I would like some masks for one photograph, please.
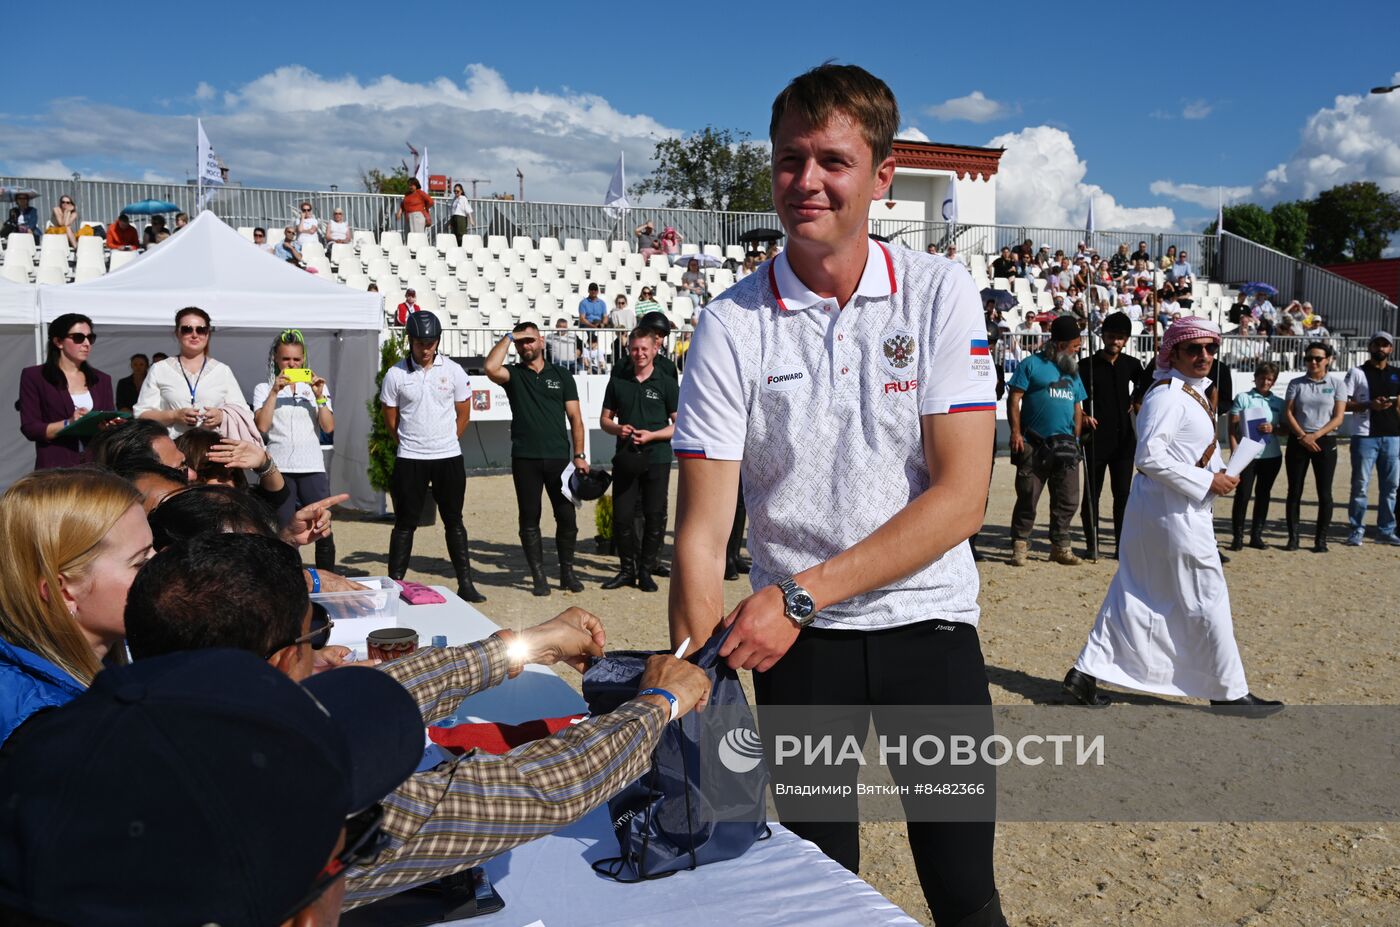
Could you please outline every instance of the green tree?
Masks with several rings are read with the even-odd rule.
[[[667,139],[657,143],[653,157],[658,163],[653,173],[634,188],[636,194],[662,194],[667,207],[730,211],[770,211],[772,207],[770,158],[765,147],[750,140],[749,133],[709,127],[680,139]]]
[[[1272,247],[1294,258],[1302,258],[1308,235],[1308,215],[1306,204],[1302,202],[1282,202],[1273,206],[1269,213],[1274,230]]]
[[[1309,232],[1306,253],[1307,260],[1313,263],[1324,264],[1378,259],[1394,234],[1400,230],[1400,194],[1386,194],[1375,182],[1365,181],[1342,185],[1323,192],[1314,200],[1307,202]]]
[[[1255,204],[1246,203],[1223,208],[1226,231],[1267,247],[1272,247],[1274,243],[1275,231],[1274,223],[1269,213]],[[1204,233],[1211,235],[1216,234],[1216,223],[1212,221]]]
[[[403,195],[409,192],[408,181],[412,178],[406,163],[401,161],[399,165],[395,167],[388,174],[378,168],[373,168],[361,171],[361,181],[366,192],[384,194]]]
[[[381,365],[375,380],[375,390],[367,405],[371,418],[371,427],[368,443],[369,466],[368,473],[371,486],[377,490],[387,492],[390,488],[397,451],[397,441],[384,422],[381,402],[379,398],[383,380],[388,371],[406,355],[406,344],[401,335],[391,335],[381,347]]]

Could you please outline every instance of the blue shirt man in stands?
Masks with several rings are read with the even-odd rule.
[[[1167,275],[1172,282],[1176,283],[1185,282],[1189,284],[1194,277],[1194,271],[1189,261],[1187,252],[1183,250],[1178,253],[1177,260],[1169,270]]]
[[[1070,528],[1080,497],[1078,465],[1068,448],[1075,448],[1083,419],[1082,401],[1088,396],[1078,375],[1078,356],[1082,341],[1076,318],[1062,314],[1051,323],[1050,337],[1044,349],[1020,362],[1007,386],[1012,463],[1016,466],[1016,498],[1011,521],[1013,548],[1011,566],[1023,566],[1027,560],[1029,541],[1041,492],[1048,483],[1051,497],[1050,530],[1053,562],[1074,566],[1082,561],[1070,549]]]
[[[597,328],[602,326],[607,313],[607,304],[599,298],[599,286],[595,283],[589,283],[588,288],[588,297],[581,301],[578,308],[579,328]]]

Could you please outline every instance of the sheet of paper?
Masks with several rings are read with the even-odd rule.
[[[1256,406],[1244,410],[1242,417],[1242,423],[1245,436],[1261,443],[1266,443],[1267,435],[1259,430],[1260,426],[1269,422],[1270,416],[1268,408]]]
[[[1226,468],[1227,475],[1238,478],[1244,469],[1258,457],[1265,447],[1264,442],[1249,438],[1245,438],[1237,446],[1231,455]]]

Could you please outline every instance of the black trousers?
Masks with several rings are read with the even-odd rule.
[[[395,530],[415,531],[429,492],[433,495],[445,530],[462,525],[465,490],[465,473],[463,456],[427,460],[397,458],[391,484],[391,496],[395,511]]]
[[[1016,468],[1015,486],[1016,496],[1011,519],[1011,535],[1013,540],[1029,541],[1034,524],[1039,500],[1043,489],[1048,485],[1050,492],[1050,511],[1049,534],[1053,545],[1069,547],[1071,526],[1080,495],[1078,465],[1056,471],[1036,466],[1034,451],[1028,441],[1020,454],[1013,453],[1011,459]]]
[[[1283,460],[1281,456],[1257,459],[1242,471],[1239,484],[1235,492],[1232,508],[1232,534],[1242,537],[1250,496],[1254,494],[1254,509],[1251,521],[1251,533],[1260,534],[1266,523],[1273,485],[1282,467]]]
[[[517,500],[520,530],[539,528],[542,513],[541,496],[542,489],[548,496],[556,523],[556,533],[565,533],[572,537],[577,533],[576,507],[564,496],[561,486],[561,474],[569,462],[567,459],[530,459],[513,457],[511,461],[512,478]]]
[[[766,672],[753,674],[755,696],[759,707],[783,705],[860,706],[991,706],[984,660],[975,626],[933,620],[873,632],[806,628],[779,662]],[[909,822],[906,826],[911,850],[926,899],[937,925],[952,924],[984,906],[995,891],[993,860],[995,822]],[[860,859],[859,828],[853,806],[845,821],[784,823],[795,833],[811,841],[853,873],[858,871]],[[850,765],[850,779],[853,784],[859,769]]]
[[[1332,487],[1337,461],[1337,438],[1328,434],[1318,441],[1319,451],[1313,452],[1305,449],[1297,439],[1289,440],[1284,456],[1287,479],[1286,518],[1290,537],[1299,531],[1301,502],[1307,470],[1311,465],[1318,502],[1318,511],[1315,538],[1324,538],[1331,521],[1333,505]]]
[[[643,516],[643,537],[659,537],[664,535],[668,503],[670,463],[649,463],[646,454],[627,450],[618,450],[613,461],[613,517],[614,535],[619,553],[625,557],[635,555],[638,548],[634,520],[639,505]]]
[[[1121,539],[1122,524],[1133,476],[1135,447],[1117,449],[1106,455],[1099,455],[1091,450],[1086,453],[1086,468],[1087,477],[1081,510],[1081,520],[1087,544],[1094,544],[1091,527],[1098,519],[1101,494],[1106,474],[1109,481],[1113,502],[1112,508],[1115,551]]]

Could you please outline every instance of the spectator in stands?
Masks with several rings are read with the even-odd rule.
[[[698,259],[692,257],[687,263],[687,268],[682,277],[680,288],[682,292],[690,295],[696,308],[703,306],[709,299],[708,287],[704,274],[700,268]]]
[[[774,242],[769,244],[764,253],[764,261],[769,261],[776,257],[779,254],[780,250],[776,242]]]
[[[20,192],[14,195],[15,208],[18,212],[15,218],[16,224],[16,231],[31,234],[38,243],[43,233],[43,228],[40,224],[37,209],[31,205],[31,198],[29,194]]]
[[[106,244],[109,250],[135,251],[141,247],[141,236],[132,225],[129,216],[123,212],[108,229],[106,237]]]
[[[663,311],[659,303],[655,301],[654,297],[655,291],[652,287],[645,286],[641,288],[635,310],[639,319],[652,312],[659,312]]]
[[[606,374],[608,369],[607,359],[599,344],[598,334],[590,334],[588,338],[588,344],[583,353],[583,362],[584,372],[592,374]]]
[[[1016,276],[1017,266],[1009,247],[1002,247],[998,257],[993,260],[991,267],[992,277],[999,279],[1009,279]]]
[[[1082,401],[1087,397],[1078,373],[1077,359],[1082,340],[1078,324],[1071,316],[1055,318],[1044,350],[1021,361],[1009,383],[1008,412],[1012,458],[1017,470],[1015,484],[1017,496],[1011,524],[1013,547],[1011,566],[1025,565],[1039,497],[1048,483],[1051,495],[1051,560],[1062,565],[1078,565],[1081,561],[1070,548],[1070,529],[1080,498],[1076,442],[1082,426]]]
[[[416,290],[412,288],[407,288],[404,294],[404,301],[397,306],[396,313],[396,318],[398,325],[402,327],[406,324],[408,317],[415,312],[419,311],[421,308],[416,301]]]
[[[296,225],[296,241],[298,251],[304,255],[309,244],[320,244],[320,220],[315,216],[312,204],[308,201],[303,201],[300,205],[300,213]]]
[[[4,794],[26,796],[3,811],[0,881],[7,886],[0,919],[11,925],[102,924],[336,924],[344,901],[347,868],[367,861],[385,849],[382,800],[413,767],[422,750],[417,707],[403,689],[374,670],[356,667],[309,680],[303,689],[254,656],[209,650],[110,669],[95,680],[89,691],[22,730],[0,775]],[[51,850],[58,846],[80,846],[108,863],[97,872]],[[367,717],[380,718],[385,730],[370,739],[358,732]],[[171,885],[177,870],[183,886]]]
[[[238,406],[250,419],[252,414],[232,370],[225,364],[210,356],[212,325],[208,312],[192,305],[178,311],[175,317],[175,331],[180,350],[178,355],[152,365],[133,410],[139,418],[149,419],[166,426],[173,438],[193,427],[221,428],[225,406]]]
[[[332,218],[326,227],[326,240],[328,245],[342,244],[347,245],[353,243],[353,230],[345,218],[345,214],[342,208],[337,207],[333,211]]]
[[[657,240],[656,247],[661,254],[668,256],[678,254],[684,238],[674,227],[666,226]]]
[[[1034,254],[1034,245],[1033,240],[1028,238],[1023,241],[1018,247],[1016,251],[1021,263],[1026,263],[1030,261]]]
[[[18,403],[21,433],[35,444],[35,470],[75,466],[81,462],[82,438],[60,435],[61,431],[91,411],[111,411],[115,408],[110,377],[87,362],[97,339],[91,319],[77,313],[66,313],[55,318],[48,326],[47,357],[43,364],[26,368],[21,373]]]
[[[104,666],[125,662],[123,610],[129,583],[151,553],[151,536],[137,491],[126,480],[94,468],[52,469],[27,475],[14,483],[0,499],[0,533],[7,555],[0,559],[0,742],[4,741],[35,712],[62,705],[81,693]]]
[[[1189,291],[1195,275],[1187,252],[1183,249],[1177,256],[1175,261],[1167,273],[1167,277],[1179,287],[1184,287]]]
[[[751,252],[746,255],[738,273],[735,279],[742,279],[754,271],[754,270],[762,261],[761,255]]]
[[[149,248],[166,240],[170,236],[165,217],[161,215],[154,215],[142,235],[142,242],[144,247]]]
[[[116,386],[115,403],[118,411],[130,412],[134,406],[150,366],[150,359],[143,353],[132,354],[129,360],[131,375],[119,380]]]
[[[654,254],[660,253],[657,244],[657,237],[654,222],[649,219],[634,229],[634,234],[637,240],[637,252],[647,259]]]
[[[1159,263],[1158,269],[1164,272],[1169,271],[1176,262],[1176,245],[1168,246],[1166,254],[1161,259]]]
[[[1233,324],[1240,325],[1246,317],[1251,317],[1250,308],[1244,294],[1237,293],[1234,301],[1227,313],[1227,320]]]
[[[1322,316],[1314,313],[1310,317],[1309,321],[1305,323],[1305,334],[1316,339],[1323,339],[1330,338],[1331,334],[1324,324],[1324,320]],[[1306,305],[1311,312],[1311,306]]]
[[[302,254],[296,242],[297,228],[293,225],[289,225],[284,228],[284,239],[276,245],[273,252],[275,257],[301,269],[305,265]]]
[[[70,247],[77,248],[77,234],[81,227],[78,211],[71,196],[63,194],[51,211],[51,222],[46,231],[52,234],[65,234],[68,239]]]
[[[1112,277],[1116,278],[1126,273],[1131,264],[1131,260],[1126,243],[1119,245],[1117,250],[1113,256],[1108,260],[1108,270]]]
[[[623,293],[619,293],[615,298],[613,311],[608,315],[607,326],[614,329],[620,329],[629,332],[636,327],[637,315],[635,311],[629,308],[627,296]]]
[[[20,213],[19,209],[15,207],[11,207],[8,212],[8,216],[5,222],[0,225],[0,238],[7,240],[9,235],[20,233],[19,221],[20,217]]]
[[[1327,372],[1334,352],[1326,342],[1314,341],[1305,350],[1306,373],[1290,382],[1287,389],[1284,422],[1291,436],[1285,456],[1288,485],[1286,512],[1289,538],[1285,550],[1299,549],[1299,525],[1303,487],[1308,467],[1312,466],[1318,505],[1313,552],[1327,552],[1327,535],[1332,513],[1332,486],[1337,457],[1337,429],[1344,421],[1346,406],[1346,388],[1340,376]]]
[[[590,282],[587,289],[587,297],[580,301],[578,308],[578,328],[597,328],[603,326],[607,313],[607,307],[605,302],[599,298],[599,287],[597,283]]]
[[[432,197],[424,191],[416,178],[410,178],[408,182],[410,190],[402,199],[400,206],[395,217],[401,220],[407,218],[410,233],[423,233],[431,223],[431,215],[433,204]]]
[[[175,223],[174,232],[178,232],[187,226],[190,221],[188,214],[183,212],[177,212],[175,219]]]
[[[1346,544],[1359,547],[1364,539],[1364,524],[1371,470],[1376,469],[1378,481],[1378,509],[1377,528],[1382,542],[1400,546],[1396,518],[1397,489],[1400,485],[1400,370],[1391,362],[1396,340],[1388,331],[1376,331],[1368,343],[1369,359],[1364,364],[1351,368],[1346,377],[1347,409],[1353,413],[1353,429],[1350,445],[1352,475],[1349,514],[1350,531]]]
[[[578,372],[583,350],[581,339],[569,332],[568,320],[562,317],[556,320],[555,331],[548,336],[548,361],[573,375]]]
[[[1278,365],[1265,361],[1257,365],[1254,372],[1254,388],[1234,398],[1229,410],[1229,440],[1232,453],[1244,436],[1243,420],[1245,411],[1256,407],[1268,409],[1268,417],[1259,426],[1265,445],[1264,451],[1241,473],[1232,508],[1232,541],[1229,550],[1238,551],[1244,548],[1243,533],[1246,513],[1252,492],[1254,496],[1254,512],[1252,516],[1249,547],[1260,549],[1268,549],[1261,537],[1267,521],[1271,490],[1283,461],[1278,435],[1282,431],[1285,399],[1271,392],[1278,375]]]
[[[1139,241],[1137,244],[1137,249],[1130,255],[1130,259],[1136,267],[1139,261],[1144,266],[1151,262],[1151,257],[1147,250],[1147,245],[1146,241]]]
[[[379,291],[378,284],[374,282],[370,282],[367,287],[366,291],[369,292],[378,293]]]
[[[453,197],[451,205],[450,230],[455,237],[458,246],[462,245],[465,237],[469,232],[474,213],[469,199],[466,195],[462,184],[458,183],[453,186]]]
[[[302,332],[288,328],[273,340],[269,356],[268,381],[257,383],[253,393],[254,420],[266,443],[267,450],[290,488],[278,511],[279,526],[289,523],[297,510],[331,496],[322,449],[322,435],[334,433],[335,419],[327,380],[310,369],[307,347]],[[317,569],[335,570],[334,537],[327,536],[316,541],[315,557]],[[294,382],[288,377],[293,370],[309,372],[310,380],[300,379]]]
[[[260,250],[270,255],[274,254],[276,245],[267,242],[267,234],[265,228],[258,227],[253,229],[253,244]]]
[[[926,253],[931,254],[938,254],[937,244],[931,241],[926,245]]]

